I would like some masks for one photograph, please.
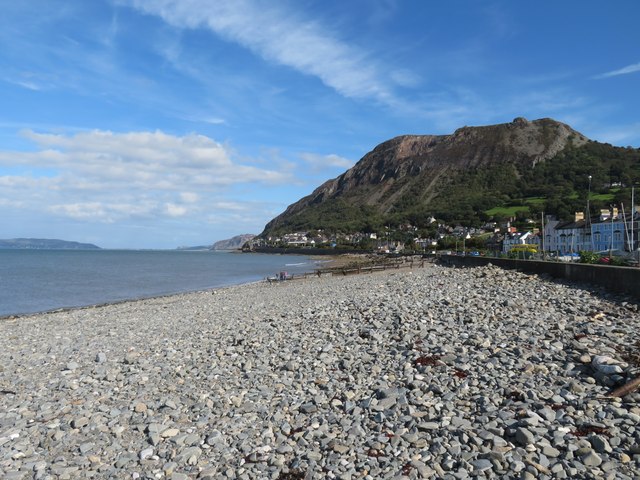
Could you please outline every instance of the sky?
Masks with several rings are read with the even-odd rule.
[[[104,248],[172,248],[207,244],[242,233],[260,233],[268,221],[327,180],[340,175],[381,142],[402,134],[448,134],[463,126],[505,123],[521,116],[531,120],[547,116],[566,123],[593,140],[640,148],[640,3],[636,0],[601,1],[579,0],[521,2],[509,0],[229,0],[0,0],[0,238],[54,238],[93,243]]]

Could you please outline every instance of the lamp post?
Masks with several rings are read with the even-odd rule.
[[[466,239],[471,238],[469,233],[467,233],[463,238],[463,255],[467,256],[466,255]]]
[[[593,240],[593,234],[591,226],[590,205],[590,199],[591,183],[592,177],[590,174],[588,177],[589,182],[588,185],[587,208],[586,214],[587,216],[587,220],[586,220],[589,230],[589,234],[591,246],[591,251],[593,252],[595,250]]]
[[[544,214],[544,210],[541,214],[541,234],[540,239],[542,254],[542,260],[546,262],[545,245],[545,233]]]
[[[636,247],[636,243],[640,240],[640,235],[636,229],[635,231],[636,206],[635,205],[635,188],[636,186],[634,182],[631,191],[631,219],[630,236],[631,236],[629,249],[632,255],[632,257],[637,263],[639,259],[638,253],[640,246]]]
[[[611,233],[610,240],[609,257],[610,261],[611,261],[613,249],[614,233],[614,214],[613,216],[614,210],[614,206],[610,204],[611,214]]]

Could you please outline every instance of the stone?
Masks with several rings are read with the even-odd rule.
[[[521,445],[526,446],[535,442],[535,437],[532,432],[525,428],[521,427],[516,430],[515,435],[515,440]]]
[[[581,457],[581,461],[585,466],[592,467],[597,467],[601,465],[603,460],[602,459],[598,454],[593,451],[589,451],[591,452],[587,453]]]
[[[425,431],[436,430],[440,428],[440,427],[439,423],[435,422],[423,422],[418,425],[418,429]]]
[[[317,406],[313,403],[310,402],[303,404],[299,407],[300,412],[307,414],[314,413],[318,411],[318,410]]]
[[[491,461],[486,459],[479,459],[471,462],[472,466],[473,464],[474,471],[481,472],[482,472],[493,469],[493,465]]]
[[[154,449],[150,447],[144,449],[139,452],[139,456],[140,460],[145,460],[150,457],[154,454]]]
[[[73,362],[68,362],[66,365],[66,370],[72,371],[76,370],[81,366],[76,362],[71,361]]]
[[[594,435],[589,437],[589,441],[596,452],[601,453],[611,453],[613,450],[607,439],[601,435]]]
[[[547,445],[542,448],[542,452],[545,456],[553,458],[556,458],[560,456],[561,452],[556,448],[552,446],[548,445]]]
[[[176,428],[167,428],[167,429],[161,432],[160,436],[164,438],[169,438],[174,437],[180,433],[180,430]]]
[[[81,444],[79,448],[81,454],[83,454],[83,455],[92,450],[95,446],[93,443],[89,442],[84,442],[86,443]]]
[[[72,419],[71,425],[73,428],[78,429],[82,428],[88,425],[89,421],[90,420],[86,417],[80,417],[73,420]]]
[[[347,453],[350,449],[350,447],[346,445],[335,443],[334,443],[332,447],[333,451],[337,452],[335,453],[343,454]]]

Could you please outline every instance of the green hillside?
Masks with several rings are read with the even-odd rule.
[[[331,232],[380,232],[386,227],[396,227],[407,224],[427,229],[432,217],[450,224],[478,226],[492,219],[540,217],[541,211],[567,220],[577,211],[585,211],[590,190],[589,204],[592,214],[612,204],[631,206],[631,185],[640,184],[640,149],[618,147],[588,140],[565,125],[548,119],[524,123],[517,120],[512,123],[488,127],[466,127],[449,136],[400,137],[381,144],[343,175],[320,186],[310,195],[292,205],[282,214],[268,224],[262,235],[296,231],[320,229]],[[551,137],[549,131],[559,132],[556,137]],[[561,146],[552,151],[548,145]]]

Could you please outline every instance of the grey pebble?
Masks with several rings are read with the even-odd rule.
[[[640,409],[632,396],[602,400],[611,389],[634,373],[620,356],[621,340],[632,346],[640,342],[640,324],[634,300],[494,267],[455,269],[429,264],[425,267],[349,277],[337,276],[274,284],[262,283],[144,300],[25,317],[0,323],[0,338],[12,338],[0,350],[0,387],[9,393],[0,395],[0,478],[136,478],[215,479],[296,478],[588,478],[593,473],[608,478],[635,478],[640,460]],[[596,357],[610,357],[616,362],[615,377],[593,367]]]
[[[518,428],[515,433],[515,438],[518,443],[524,446],[534,443],[535,437],[531,431],[526,428]]]
[[[585,465],[591,467],[596,467],[601,465],[602,463],[602,458],[596,453],[592,451],[590,451],[581,457],[581,462]]]

